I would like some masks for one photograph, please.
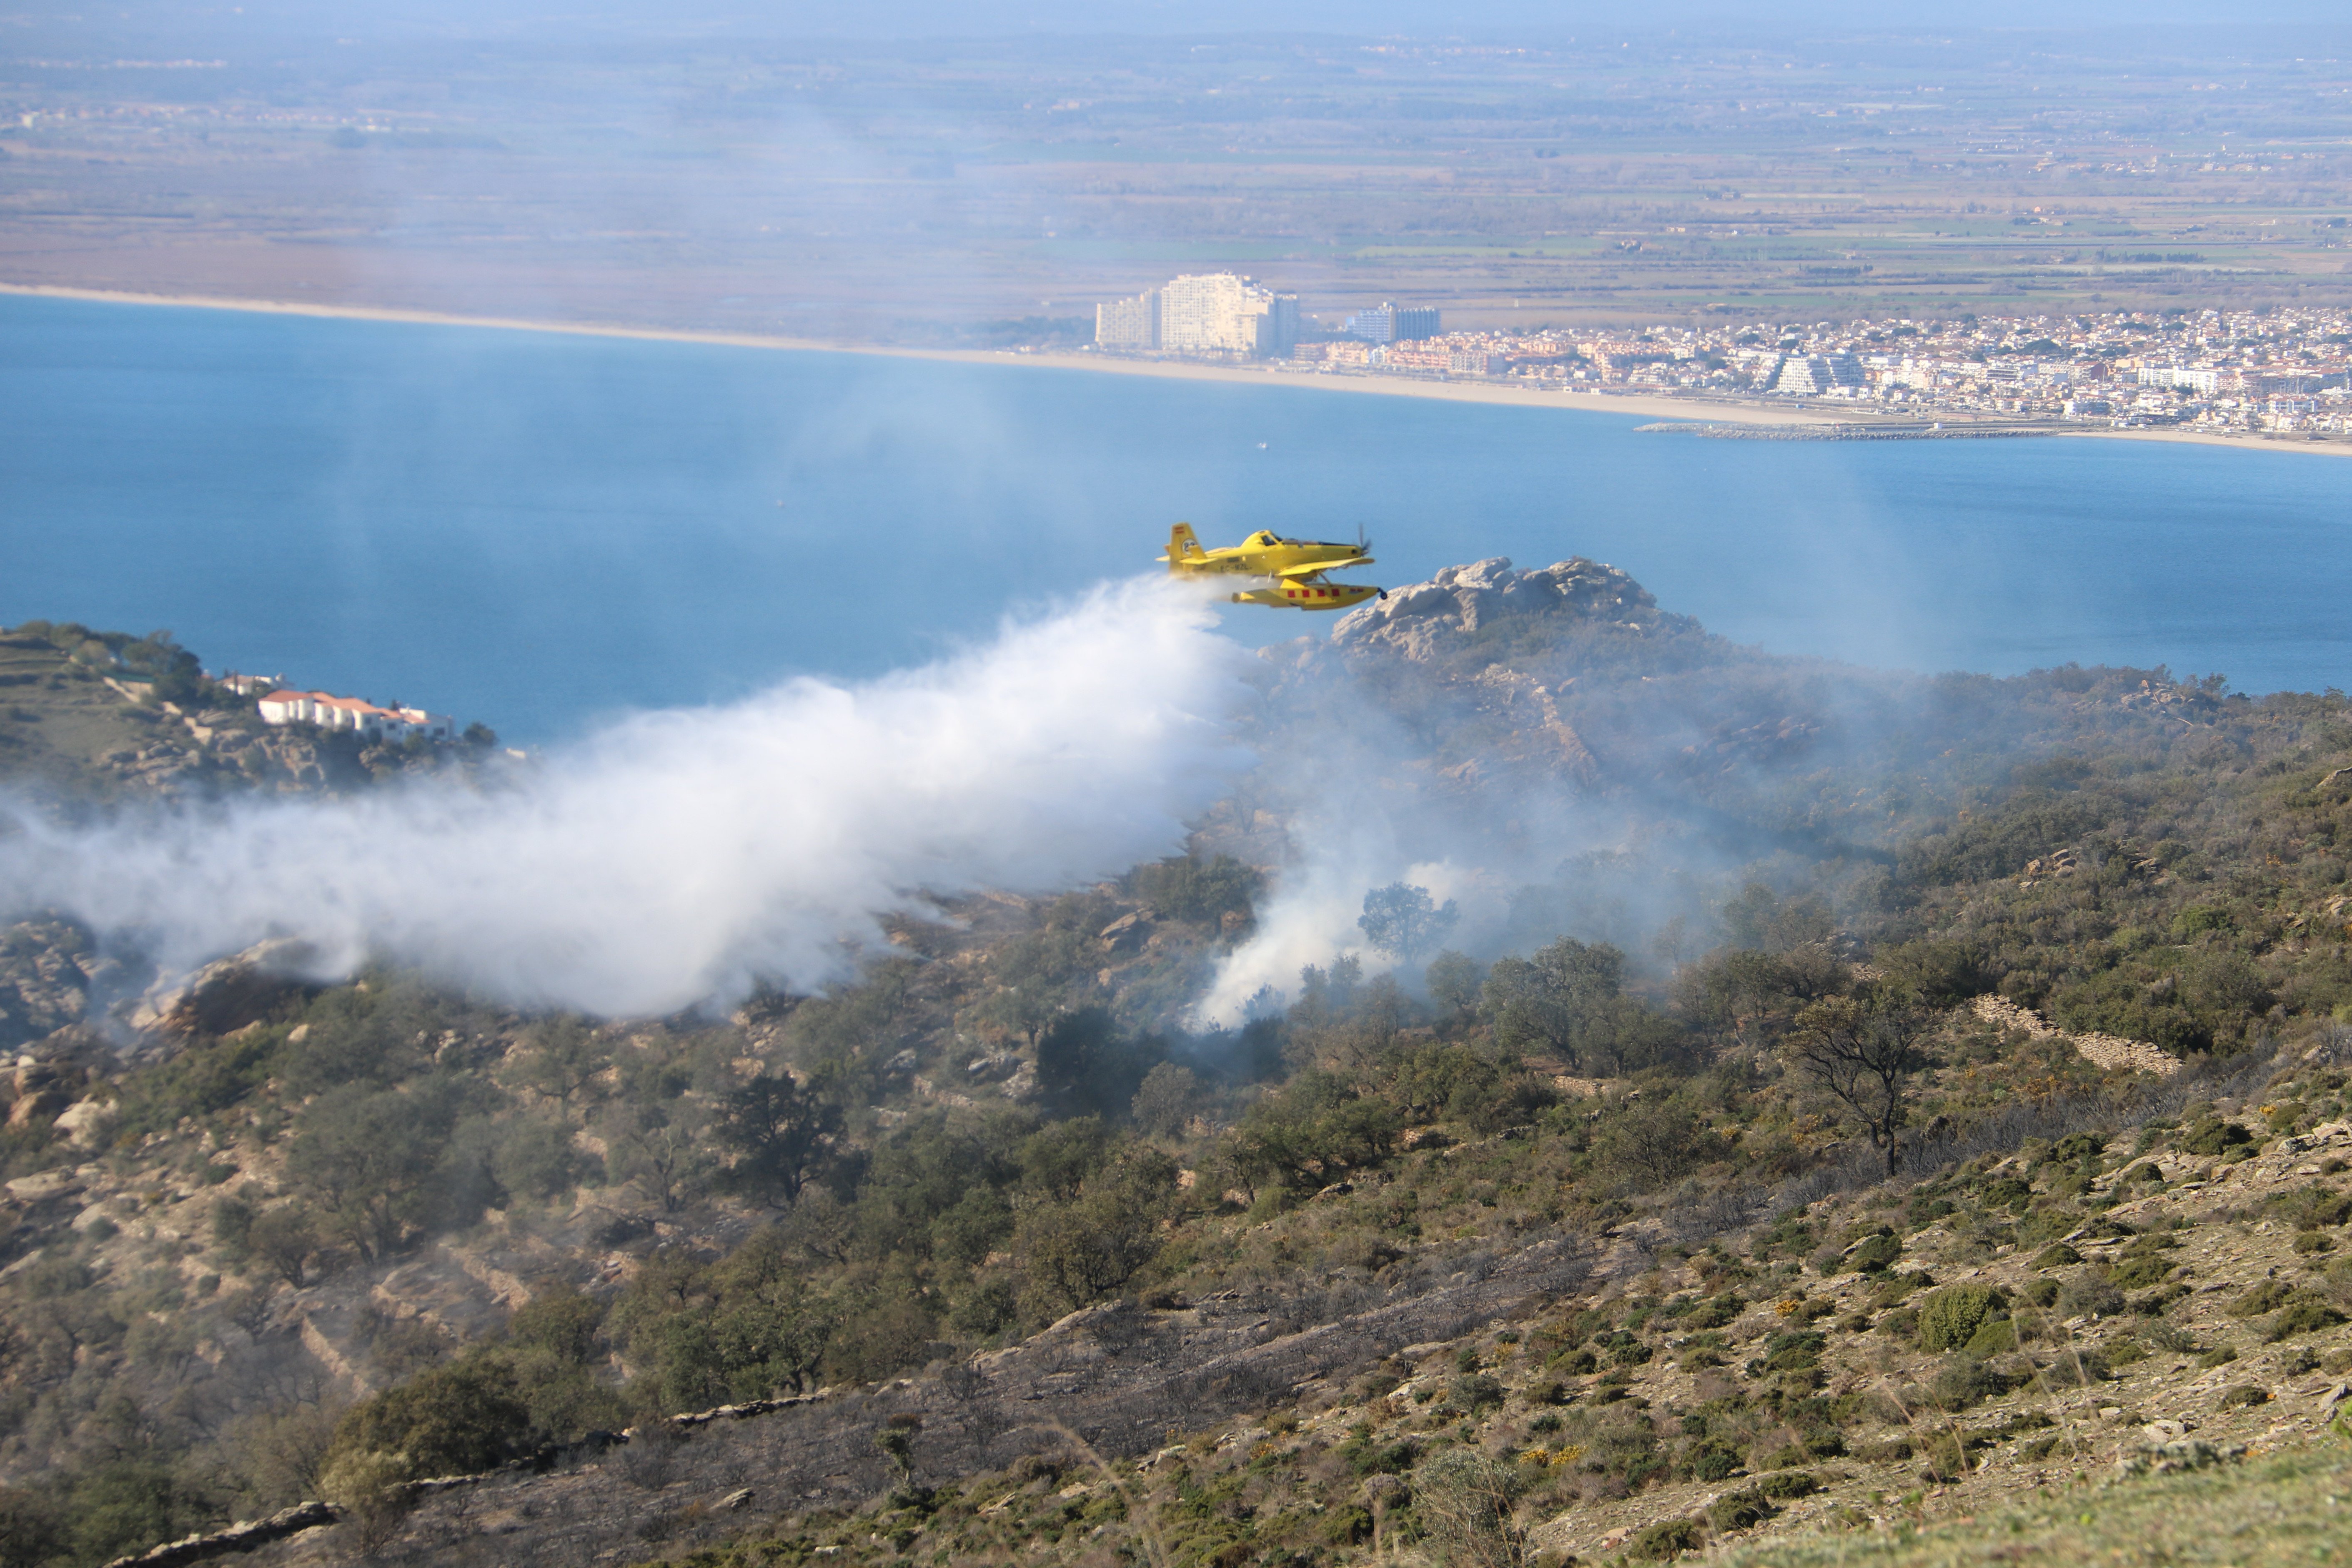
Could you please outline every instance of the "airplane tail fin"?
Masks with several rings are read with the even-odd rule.
[[[1206,554],[1191,524],[1180,521],[1172,526],[1169,542],[1167,558],[1172,568],[1206,559]]]

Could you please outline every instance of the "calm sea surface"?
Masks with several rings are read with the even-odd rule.
[[[1633,434],[1634,418],[1061,372],[0,297],[0,623],[38,616],[139,631],[169,626],[209,663],[486,720],[511,738],[550,741],[619,710],[723,700],[793,671],[862,675],[923,659],[987,632],[1005,612],[1150,565],[1177,517],[1220,543],[1258,526],[1330,539],[1370,531],[1389,584],[1490,554],[1532,565],[1583,553],[1628,569],[1671,608],[1742,641],[1880,664],[2012,672],[2069,659],[2224,672],[2242,689],[2352,686],[2352,459],[2160,445],[2063,440],[1864,445],[1712,442]],[[1235,635],[1267,642],[1330,625],[1255,610],[1228,617]]]

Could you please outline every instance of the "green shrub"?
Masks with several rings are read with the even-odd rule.
[[[2293,1336],[2317,1331],[2342,1324],[2347,1321],[2346,1315],[2314,1297],[2303,1296],[2289,1304],[2273,1318],[2265,1332],[2265,1342],[2274,1343]]]
[[[1752,1489],[1732,1493],[1717,1499],[1706,1508],[1708,1521],[1718,1533],[1728,1533],[1751,1527],[1769,1517],[1773,1510],[1762,1491]]]
[[[1776,1500],[1790,1500],[1810,1495],[1819,1489],[1820,1482],[1811,1471],[1791,1469],[1768,1476],[1759,1482],[1759,1489],[1769,1499]]]
[[[1982,1324],[1995,1313],[2002,1300],[1997,1287],[1972,1284],[1947,1287],[1926,1297],[1918,1310],[1918,1331],[1921,1347],[1931,1352],[1954,1350],[1965,1346]]]
[[[1707,1482],[1725,1479],[1738,1472],[1742,1466],[1741,1453],[1734,1447],[1718,1439],[1707,1438],[1695,1445],[1684,1454],[1678,1467],[1688,1479]]]
[[[2185,943],[2203,934],[2227,932],[2234,929],[2234,921],[2229,910],[2216,905],[2196,904],[2186,907],[2176,914],[2171,923],[2176,939]]]
[[[1973,1357],[1983,1358],[2013,1352],[2019,1347],[2015,1321],[2009,1318],[1988,1320],[1980,1325],[1964,1348],[1965,1353]]]
[[[2080,1264],[2083,1260],[2082,1255],[2072,1247],[2063,1242],[2056,1242],[2044,1248],[2032,1259],[2031,1267],[2039,1270]]]
[[[2079,1132],[2062,1138],[2053,1144],[2044,1156],[2045,1163],[2067,1165],[2075,1165],[2100,1157],[2106,1142],[2103,1136],[2090,1132]]]
[[[2045,1277],[2030,1282],[2022,1293],[2024,1299],[2033,1306],[2047,1309],[2054,1305],[2060,1296],[2062,1288],[2060,1281]]]
[[[520,1455],[530,1439],[531,1420],[514,1372],[500,1362],[479,1358],[425,1371],[406,1383],[355,1405],[338,1424],[327,1459],[330,1469],[343,1460],[376,1457],[394,1460],[401,1479],[484,1472]]]
[[[2223,1410],[2242,1407],[2254,1407],[2269,1403],[2271,1396],[2267,1391],[2253,1385],[2238,1385],[2226,1390],[2217,1401],[2217,1409]]]
[[[1449,1401],[1455,1408],[1473,1413],[1502,1405],[1507,1394],[1502,1384],[1491,1375],[1479,1373],[1454,1378],[1449,1390]]]
[[[1748,1304],[1744,1298],[1733,1292],[1725,1292],[1695,1304],[1680,1321],[1686,1330],[1702,1331],[1722,1328],[1735,1321]]]
[[[2341,1193],[2315,1182],[2301,1189],[2273,1197],[2265,1206],[2285,1218],[2300,1231],[2341,1226],[2352,1220],[2352,1194]]]
[[[1703,1540],[1702,1527],[1696,1520],[1684,1519],[1656,1522],[1639,1531],[1626,1543],[1625,1555],[1632,1560],[1645,1562],[1664,1562],[1699,1548]]]
[[[2015,1177],[2005,1177],[1986,1184],[1979,1194],[1979,1199],[1988,1208],[2015,1208],[2020,1210],[2032,1200],[2032,1191],[2030,1184]]]
[[[1162,916],[1180,921],[1213,921],[1230,912],[1247,914],[1264,882],[1264,874],[1223,853],[1204,860],[1195,855],[1172,858],[1137,868],[1129,879],[1135,896],[1152,904]]]
[[[2061,1353],[2040,1373],[2042,1379],[2053,1385],[2068,1387],[2108,1381],[2113,1376],[2110,1359],[2099,1350],[2070,1350]]]
[[[2231,1302],[2227,1310],[2234,1316],[2244,1318],[2270,1312],[2284,1305],[2296,1293],[2294,1286],[2285,1280],[2269,1279],[2252,1287]]]
[[[1796,1331],[1773,1334],[1766,1342],[1764,1348],[1764,1371],[1799,1370],[1817,1366],[1826,1347],[1826,1337],[1819,1331]]]
[[[2200,1123],[2185,1135],[2181,1146],[2188,1152],[2208,1156],[2218,1156],[2237,1148],[2252,1145],[2253,1134],[2239,1123],[2213,1119]]]
[[[2116,1289],[2136,1289],[2159,1283],[2168,1277],[2174,1265],[2158,1250],[2132,1251],[2128,1249],[2108,1269],[2106,1278]]]
[[[1882,1273],[1900,1258],[1903,1248],[1901,1240],[1889,1231],[1865,1239],[1846,1255],[1843,1270],[1867,1273]]]

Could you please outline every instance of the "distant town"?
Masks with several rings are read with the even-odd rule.
[[[1645,329],[1444,331],[1437,309],[1389,302],[1347,313],[1332,327],[1301,314],[1297,298],[1234,273],[1180,277],[1139,296],[1097,306],[1094,353],[1223,361],[1255,360],[1320,374],[1393,375],[1531,384],[1566,392],[1643,392],[1863,407],[1884,413],[2069,421],[2118,428],[2185,426],[2225,434],[2352,435],[2352,311],[2334,307],[2109,312],[1650,327]]]

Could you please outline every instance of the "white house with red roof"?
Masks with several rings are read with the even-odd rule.
[[[372,739],[400,741],[420,735],[434,741],[449,742],[457,737],[454,718],[414,708],[377,706],[363,700],[310,691],[278,689],[260,698],[256,706],[265,722],[275,725],[310,723],[331,731],[351,731]]]

